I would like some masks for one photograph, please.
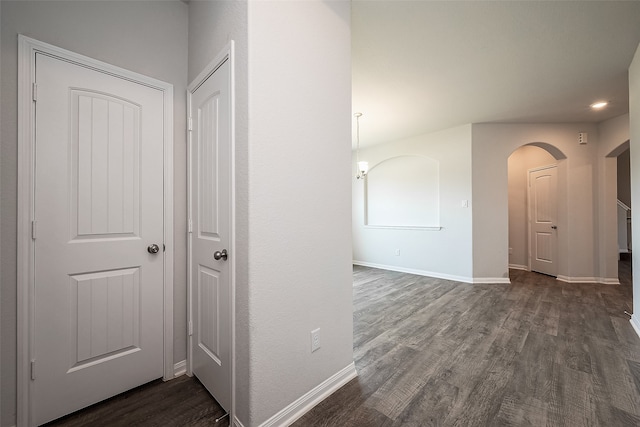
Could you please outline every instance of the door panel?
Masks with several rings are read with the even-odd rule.
[[[557,212],[557,167],[551,167],[529,172],[529,187],[530,231],[530,254],[531,270],[554,276],[556,275],[556,256],[557,234],[556,230]]]
[[[140,106],[129,101],[87,91],[71,90],[71,113],[72,145],[71,149],[72,189],[72,215],[77,236],[123,237],[125,235],[136,236],[139,229],[139,180],[140,168],[138,155],[139,151]]]
[[[231,123],[230,70],[229,61],[227,60],[191,94],[189,107],[192,126],[190,137],[190,149],[191,215],[193,230],[191,237],[191,318],[193,329],[190,343],[193,372],[227,412],[231,402],[231,374],[230,365],[231,343],[231,299],[229,262],[224,259],[214,260],[214,253],[225,249],[230,251],[231,174]]]
[[[163,376],[163,255],[147,253],[147,246],[154,243],[163,246],[163,95],[161,91],[46,55],[36,54],[36,81],[38,85],[36,114],[35,218],[37,223],[35,246],[34,342],[35,379],[32,384],[34,422],[40,424]]]

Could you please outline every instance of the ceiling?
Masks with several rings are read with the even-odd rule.
[[[520,123],[569,122],[599,122],[628,112],[628,88],[627,71],[640,40],[640,1],[369,1],[353,0],[352,5],[352,42],[353,112],[363,112],[360,122],[361,146],[383,143],[470,123],[495,122]],[[610,101],[609,107],[597,112],[590,109],[589,104],[602,99]]]

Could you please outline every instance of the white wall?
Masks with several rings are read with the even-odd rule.
[[[16,390],[16,258],[17,168],[17,37],[18,33],[174,84],[175,202],[175,244],[174,287],[175,291],[174,356],[176,362],[186,357],[186,307],[183,303],[186,287],[186,206],[185,115],[187,63],[187,5],[179,1],[148,2],[126,1],[120,2],[34,1],[0,1],[2,57],[0,86],[1,94],[1,197],[1,238],[0,248],[2,255],[0,270],[2,300],[1,383],[2,411],[0,425],[7,426],[15,424]]]
[[[508,160],[508,196],[509,218],[509,248],[511,252],[509,256],[509,265],[514,268],[529,269],[529,237],[528,214],[528,171],[537,167],[551,165],[557,163],[556,159],[544,149],[533,146],[523,146],[512,153]]]
[[[509,264],[527,265],[526,220],[511,218],[511,222],[519,221],[520,226],[509,239],[509,193],[514,194],[514,188],[508,186],[508,157],[520,147],[531,143],[544,148],[554,156],[530,157],[521,168],[526,169],[547,161],[558,164],[558,215],[558,275],[562,280],[613,283],[617,281],[617,257],[617,250],[611,251],[609,247],[600,248],[602,230],[612,226],[615,244],[616,220],[602,214],[600,203],[606,195],[601,182],[603,147],[615,146],[613,142],[625,137],[625,116],[598,125],[590,123],[564,124],[475,124],[361,150],[360,159],[369,161],[370,166],[390,157],[406,154],[423,155],[440,161],[441,175],[441,217],[444,229],[439,231],[381,229],[363,226],[363,183],[353,178],[353,198],[354,262],[361,264],[473,282],[507,282]],[[588,145],[578,144],[578,132],[588,132]],[[522,207],[511,213],[526,218],[526,212]],[[470,209],[460,208],[463,199],[470,199]],[[514,257],[509,261],[508,247],[514,248]],[[521,204],[525,202],[526,192],[521,192]],[[401,256],[395,256],[395,249],[400,249]]]
[[[367,265],[468,282],[472,282],[471,223],[472,212],[471,197],[471,125],[466,125],[455,128],[371,147],[360,151],[360,159],[368,161],[371,168],[383,161],[397,156],[410,155],[426,156],[439,162],[440,208],[440,222],[441,230],[389,229],[369,227],[364,226],[364,181],[355,179],[355,173],[352,173],[353,197],[352,207],[353,233],[353,261],[358,264]],[[469,200],[469,208],[462,208],[462,200]],[[366,120],[364,115],[360,126],[366,126]],[[400,256],[395,255],[395,249],[400,249]],[[355,155],[351,169],[355,171]]]
[[[352,290],[350,205],[351,98],[350,3],[346,1],[307,1],[303,2],[259,1],[249,3],[249,169],[238,173],[248,173],[249,253],[248,291],[250,351],[249,359],[250,403],[249,418],[241,421],[247,426],[258,425],[339,371],[352,363]],[[310,353],[310,330],[321,328],[321,349]]]
[[[512,211],[510,220],[509,195],[516,192],[509,188],[509,156],[520,147],[530,144],[545,148],[552,156],[543,155],[543,159],[530,158],[522,168],[531,168],[537,163],[558,163],[558,278],[569,281],[617,283],[617,256],[615,202],[615,170],[613,188],[606,184],[611,171],[605,167],[605,156],[625,141],[629,124],[625,115],[602,123],[538,124],[475,124],[361,150],[360,159],[369,161],[370,166],[390,157],[406,154],[423,155],[441,161],[441,215],[443,231],[391,230],[363,226],[363,182],[353,179],[353,221],[354,263],[479,283],[508,281],[508,264],[527,265],[526,221],[514,217],[526,217],[524,206]],[[588,132],[588,144],[580,145],[577,138],[580,132]],[[509,237],[509,221],[519,221],[520,227]],[[449,164],[439,158],[443,153],[455,155],[455,161]],[[607,199],[613,193],[613,217],[607,213]],[[470,210],[459,208],[463,199],[470,199]],[[521,206],[525,203],[526,192],[519,192]],[[514,248],[513,258],[509,259],[508,247]],[[453,178],[445,176],[449,170],[458,175]],[[400,249],[401,256],[395,256],[395,249]],[[462,135],[470,129],[471,137]],[[471,185],[471,196],[465,182]],[[520,185],[527,179],[523,175]],[[516,197],[511,203],[519,203]]]
[[[473,230],[473,266],[474,277],[508,277],[508,208],[507,159],[514,150],[523,145],[531,143],[546,143],[557,148],[566,156],[566,160],[559,162],[558,171],[559,218],[558,227],[558,252],[566,255],[559,258],[558,269],[559,277],[568,280],[584,281],[618,279],[602,276],[599,261],[600,253],[597,245],[598,233],[598,163],[597,158],[599,141],[598,128],[596,124],[473,124],[473,193],[474,207]],[[588,132],[589,143],[584,146],[577,143],[578,132]]]
[[[598,159],[598,215],[597,246],[599,250],[599,256],[598,260],[600,271],[600,276],[612,279],[618,277],[618,264],[619,252],[618,237],[617,190],[618,175],[617,160],[616,156],[626,149],[629,138],[629,115],[626,114],[603,122],[598,125],[599,134]]]
[[[629,69],[629,89],[630,93],[629,102],[630,132],[631,174],[631,196],[632,204],[636,201],[640,200],[640,44]],[[636,274],[633,277],[633,312],[632,323],[637,333],[640,335],[640,319],[637,317],[640,312],[640,281],[640,275]],[[640,242],[640,212],[632,207],[632,238],[633,242]],[[640,258],[636,250],[632,256],[632,269],[637,272],[640,271]]]

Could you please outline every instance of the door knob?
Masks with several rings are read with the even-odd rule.
[[[154,254],[158,253],[160,248],[159,247],[157,244],[152,244],[148,246],[147,250],[150,254]]]
[[[557,228],[558,227],[554,225],[550,227],[553,229],[556,230]]]
[[[218,251],[214,252],[214,256],[213,254],[215,260],[221,260],[219,259],[226,260],[227,260],[228,256],[227,250],[225,249],[221,250],[223,251]]]

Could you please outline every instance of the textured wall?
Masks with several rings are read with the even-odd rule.
[[[351,188],[350,182],[351,132],[351,62],[350,3],[346,1],[260,1],[249,3],[249,165],[249,261],[250,407],[249,426],[257,426],[352,362]],[[321,349],[310,353],[310,330],[321,328]]]
[[[508,205],[507,160],[513,151],[523,145],[533,143],[545,143],[561,151],[566,158],[558,165],[558,275],[570,278],[583,278],[588,279],[601,277],[597,260],[599,256],[598,239],[598,129],[595,124],[483,124],[473,125],[473,159],[474,229],[473,234],[474,256],[474,277],[506,275],[508,263]],[[584,146],[577,143],[578,132],[589,132],[589,143]]]
[[[353,259],[358,263],[382,266],[457,280],[472,281],[471,222],[473,205],[471,201],[471,125],[467,125],[455,128],[371,147],[360,151],[360,158],[368,161],[370,168],[387,159],[404,155],[414,155],[425,156],[438,162],[439,172],[439,202],[441,230],[397,229],[370,228],[364,226],[364,182],[355,178],[352,173],[353,197],[352,211],[353,217]],[[462,207],[462,200],[469,200],[469,208]],[[400,256],[395,255],[395,249],[400,249]],[[366,122],[361,119],[361,126],[366,126]],[[355,160],[351,170],[355,170]]]

